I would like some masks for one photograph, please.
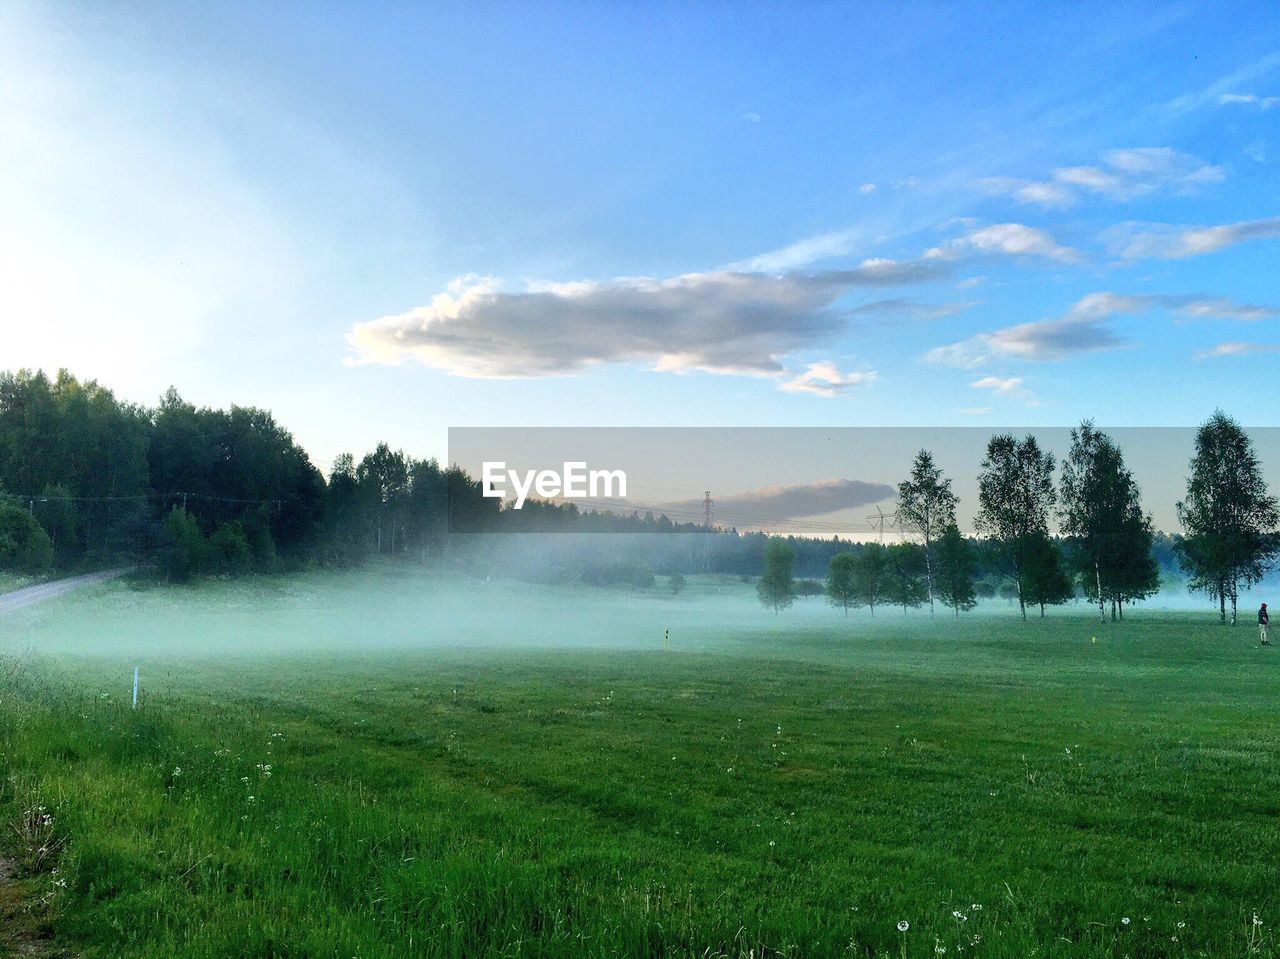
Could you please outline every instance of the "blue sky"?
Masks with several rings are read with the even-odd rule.
[[[343,449],[361,453],[383,438],[418,455],[443,455],[449,425],[1064,425],[1090,416],[1107,425],[1193,425],[1219,405],[1251,425],[1275,424],[1280,369],[1280,7],[1274,4],[868,5],[24,4],[0,10],[0,368],[65,366],[147,403],[172,383],[196,403],[269,406],[324,466]]]

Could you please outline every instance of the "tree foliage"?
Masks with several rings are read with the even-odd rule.
[[[972,545],[961,533],[954,521],[943,530],[937,542],[937,590],[939,599],[958,616],[960,612],[972,609],[977,603],[975,580],[977,569],[977,555]]]
[[[1105,617],[1106,602],[1111,602],[1113,618],[1125,602],[1150,595],[1159,589],[1159,574],[1152,551],[1153,535],[1150,519],[1142,511],[1139,488],[1125,465],[1121,451],[1112,439],[1087,421],[1071,432],[1071,448],[1063,464],[1061,483],[1062,528],[1070,547],[1071,567],[1086,595],[1098,605],[1100,619]]]
[[[1274,561],[1277,550],[1276,528],[1280,521],[1276,499],[1269,494],[1257,456],[1247,435],[1235,421],[1218,410],[1197,431],[1185,498],[1176,507],[1185,535],[1180,547],[1181,560],[1190,574],[1189,589],[1206,593],[1218,603],[1221,622],[1226,622],[1228,601],[1232,625],[1237,621],[1238,591],[1260,581]]]
[[[991,437],[979,473],[979,510],[975,524],[980,533],[990,537],[995,547],[995,554],[1017,587],[1020,611],[1025,620],[1027,602],[1034,602],[1027,594],[1028,561],[1040,538],[1048,536],[1048,519],[1056,498],[1053,482],[1055,461],[1052,454],[1041,449],[1035,437],[1029,433],[1021,442],[1009,433]]]

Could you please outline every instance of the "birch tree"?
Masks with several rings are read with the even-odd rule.
[[[1026,620],[1029,562],[1040,538],[1048,536],[1048,518],[1056,500],[1053,479],[1055,460],[1050,452],[1042,450],[1034,436],[1029,434],[1021,442],[1011,434],[999,434],[991,438],[979,474],[979,509],[975,523],[978,532],[992,541],[996,554],[1004,563],[1016,586],[1021,616]]]
[[[1233,419],[1218,411],[1198,429],[1185,498],[1177,504],[1177,514],[1186,534],[1179,548],[1181,562],[1190,574],[1189,590],[1205,592],[1218,603],[1221,622],[1227,623],[1227,602],[1231,608],[1230,624],[1236,625],[1239,590],[1257,583],[1271,566],[1277,553],[1276,528],[1280,521],[1276,498],[1269,494],[1256,453],[1246,433]]]
[[[951,489],[951,482],[935,464],[931,452],[921,449],[915,457],[909,479],[899,484],[897,513],[899,525],[923,539],[926,593],[931,616],[935,614],[934,599],[935,595],[934,574],[935,559],[934,552],[935,542],[944,530],[955,523],[955,513],[958,499]]]

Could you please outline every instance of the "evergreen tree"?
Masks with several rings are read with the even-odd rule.
[[[957,618],[960,612],[972,609],[977,604],[977,595],[974,580],[977,568],[976,551],[953,522],[945,528],[937,542],[937,582],[938,596],[944,604],[952,608]]]
[[[1023,545],[1023,555],[1021,571],[1022,596],[1027,604],[1039,606],[1041,618],[1045,617],[1045,606],[1063,604],[1073,597],[1072,583],[1063,562],[1061,552],[1057,545],[1047,534],[1037,533],[1030,536]]]

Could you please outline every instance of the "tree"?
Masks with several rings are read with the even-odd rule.
[[[1218,410],[1197,431],[1185,498],[1176,505],[1179,519],[1186,532],[1180,548],[1180,560],[1190,574],[1189,589],[1205,592],[1219,603],[1220,621],[1226,623],[1226,603],[1230,600],[1232,625],[1236,625],[1238,591],[1260,581],[1272,564],[1278,548],[1275,531],[1280,519],[1276,499],[1269,494],[1256,453],[1247,435],[1235,421]]]
[[[857,576],[859,557],[851,552],[841,552],[832,557],[830,561],[826,589],[828,601],[831,605],[843,608],[847,617],[849,608],[863,605],[858,588]]]
[[[77,515],[75,502],[68,488],[61,484],[45,484],[42,495],[34,504],[34,514],[37,521],[50,537],[55,559],[60,566],[72,563],[78,553]]]
[[[775,613],[792,605],[795,596],[793,572],[796,553],[794,547],[782,538],[770,538],[766,544],[763,560],[763,572],[757,587],[758,595],[763,605],[773,608]]]
[[[1037,533],[1030,536],[1024,544],[1022,564],[1022,595],[1027,604],[1039,606],[1042,619],[1047,605],[1060,605],[1073,597],[1072,583],[1063,563],[1061,552],[1057,545],[1047,534]]]
[[[858,558],[855,574],[855,590],[859,605],[867,605],[873,617],[875,607],[884,601],[888,587],[889,564],[888,549],[881,543],[867,543]]]
[[[179,507],[175,507],[165,521],[165,528],[170,541],[164,563],[169,580],[184,583],[205,567],[208,547],[198,523],[192,515]]]
[[[921,606],[927,596],[923,579],[925,571],[925,551],[920,545],[912,543],[898,543],[886,548],[887,569],[886,586],[886,600],[896,605],[902,605],[905,614],[909,608]]]
[[[1071,448],[1063,464],[1061,487],[1063,530],[1070,544],[1072,565],[1087,596],[1097,604],[1100,619],[1105,619],[1106,601],[1111,601],[1113,618],[1126,600],[1145,597],[1159,589],[1158,571],[1152,552],[1153,533],[1149,517],[1142,513],[1139,488],[1126,467],[1121,452],[1111,438],[1086,421],[1071,432]]]
[[[1029,553],[1040,536],[1047,536],[1049,512],[1056,499],[1053,483],[1054,458],[1051,453],[1041,450],[1035,437],[1029,434],[1020,442],[1009,433],[991,437],[979,473],[979,511],[975,521],[978,531],[992,540],[997,556],[1016,585],[1021,616],[1026,619],[1026,566]]]
[[[960,612],[972,609],[978,603],[974,580],[977,564],[975,551],[970,543],[960,532],[953,521],[943,531],[937,542],[937,587],[939,597],[944,604],[952,608],[957,618]]]
[[[33,516],[12,501],[0,498],[0,569],[12,569],[22,573],[37,575],[48,571],[53,562],[53,548],[49,537]]]
[[[684,590],[686,583],[685,578],[682,573],[677,571],[670,574],[668,578],[668,585],[670,590],[673,595],[678,595]]]
[[[923,539],[925,587],[932,617],[934,613],[933,545],[940,533],[955,523],[955,512],[958,499],[951,489],[951,479],[943,477],[941,470],[935,466],[931,453],[922,449],[916,455],[909,479],[898,485],[898,524]]]

